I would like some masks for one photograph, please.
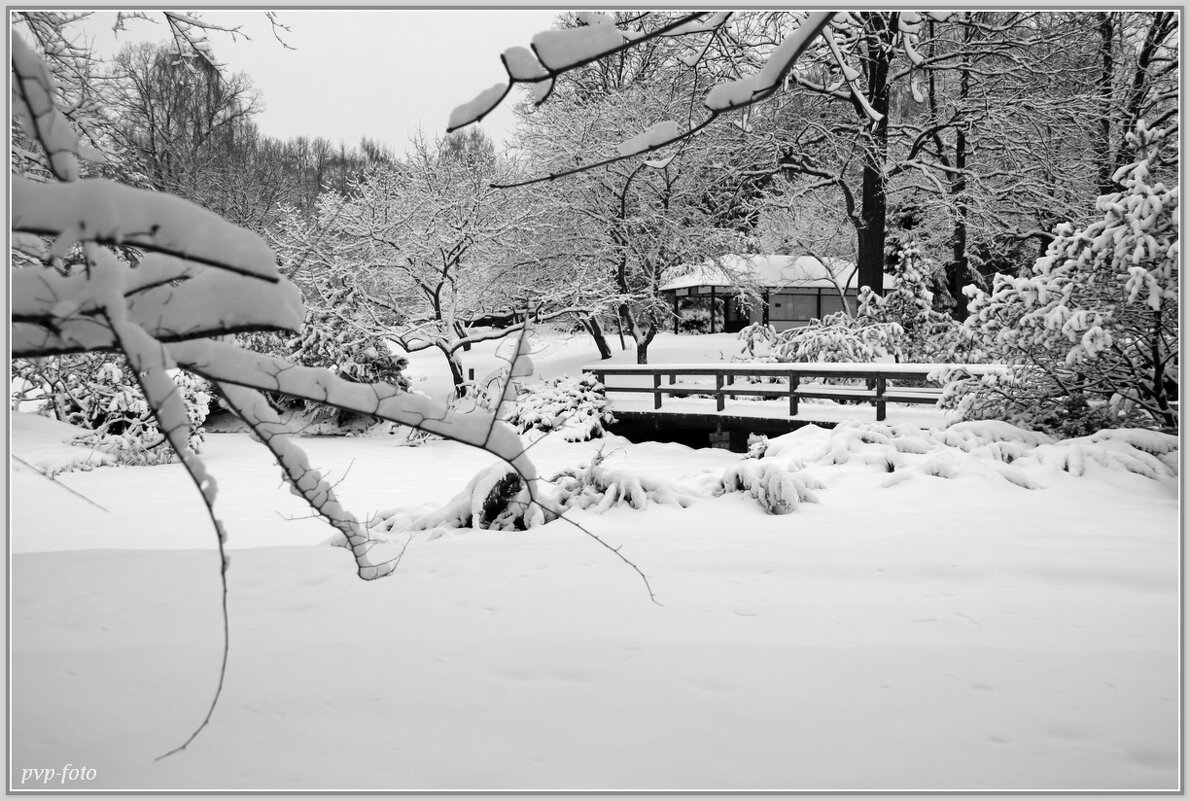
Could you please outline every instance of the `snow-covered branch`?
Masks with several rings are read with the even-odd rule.
[[[16,232],[53,237],[51,255],[62,257],[78,242],[134,246],[276,283],[279,279],[274,255],[265,242],[256,234],[231,224],[191,202],[165,194],[138,189],[105,179],[87,179],[62,183],[41,183],[13,175],[11,229]]]

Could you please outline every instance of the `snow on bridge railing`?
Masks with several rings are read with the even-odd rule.
[[[655,411],[661,408],[663,396],[711,395],[715,399],[717,411],[724,412],[726,399],[751,396],[763,398],[783,395],[788,398],[790,417],[798,415],[798,400],[807,398],[869,401],[876,407],[876,421],[886,420],[886,403],[936,404],[942,395],[940,386],[889,387],[889,381],[940,382],[940,375],[955,370],[961,370],[972,376],[1008,372],[1007,365],[998,364],[898,363],[807,363],[735,362],[714,364],[681,363],[653,365],[591,365],[583,367],[583,371],[594,375],[608,393],[645,393],[653,395]],[[607,376],[651,376],[651,386],[631,385],[608,385]],[[739,387],[736,378],[785,379],[785,387],[767,385],[762,388]],[[814,378],[843,379],[864,379],[864,387],[802,382]],[[678,376],[714,378],[714,385],[677,385]],[[668,376],[668,385],[662,385],[662,376]]]

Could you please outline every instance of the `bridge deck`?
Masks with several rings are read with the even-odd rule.
[[[789,415],[787,401],[748,399],[726,402],[721,412],[712,398],[680,398],[666,401],[661,409],[654,409],[651,398],[637,396],[617,397],[611,400],[612,411],[618,418],[637,420],[650,419],[657,425],[690,425],[723,429],[748,428],[754,432],[783,433],[809,423],[832,425],[851,419],[873,419],[871,406],[866,404],[848,404],[827,400],[817,400],[800,403],[796,414]],[[891,424],[904,423],[926,428],[941,428],[953,420],[949,414],[933,405],[903,404],[888,402],[884,421]]]

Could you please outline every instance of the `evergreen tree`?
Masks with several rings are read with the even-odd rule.
[[[1037,415],[1064,405],[1065,414],[1099,412],[1102,422],[1116,424],[1136,420],[1138,414],[1176,429],[1178,386],[1179,190],[1154,179],[1154,174],[1174,156],[1165,131],[1148,130],[1142,122],[1128,139],[1137,151],[1137,160],[1117,170],[1113,177],[1122,189],[1099,198],[1096,206],[1102,217],[1079,230],[1064,225],[1044,255],[1020,276],[997,275],[989,293],[972,288],[968,332],[998,358],[1019,368],[1008,381],[958,382],[970,396],[957,404],[969,414],[977,416]]]

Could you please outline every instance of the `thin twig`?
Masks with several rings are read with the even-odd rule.
[[[14,454],[10,458],[24,465],[48,480],[54,483],[106,513],[110,513],[110,511],[97,503],[59,481],[55,477]]]
[[[651,601],[658,606],[663,606],[657,598],[646,575],[639,566],[625,556],[621,551],[621,547],[615,547],[581,524],[566,516],[564,512],[550,509],[534,498],[533,502],[543,509],[556,515],[557,519],[563,520],[570,524],[603,547],[615,554],[617,558],[630,567],[639,575],[647,591]]]

